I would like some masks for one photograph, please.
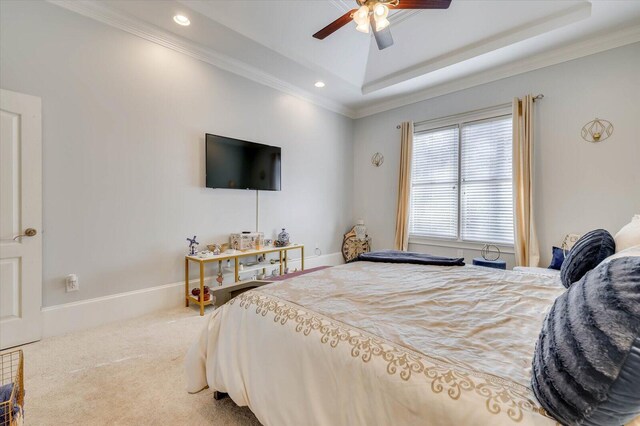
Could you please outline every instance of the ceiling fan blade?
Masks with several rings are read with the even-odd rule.
[[[399,0],[399,4],[395,6],[390,4],[389,7],[395,9],[448,9],[452,0]]]
[[[353,13],[358,9],[353,9],[348,12],[325,27],[313,35],[314,38],[322,40],[348,23],[352,21]]]
[[[372,14],[370,17],[370,25],[377,44],[379,50],[382,50],[390,46],[394,43],[392,35],[391,36],[390,26],[388,26],[383,29],[379,31],[376,31],[376,22]]]

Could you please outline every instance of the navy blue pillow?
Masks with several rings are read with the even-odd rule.
[[[565,259],[561,267],[561,280],[564,286],[568,288],[574,283],[580,280],[586,273],[594,268],[598,265],[606,258],[615,253],[615,243],[614,239],[609,232],[603,229],[597,229],[584,234],[575,244],[571,249]]]
[[[575,283],[555,301],[544,322],[535,350],[532,366],[532,389],[540,404],[562,424],[592,426],[617,425],[625,424],[640,414],[640,257],[623,257],[608,262],[587,273],[579,282]]]
[[[548,267],[548,269],[551,269],[560,270],[563,263],[565,259],[564,250],[560,248],[553,246],[552,249],[552,258],[551,263]]]

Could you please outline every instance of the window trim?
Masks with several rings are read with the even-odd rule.
[[[459,131],[458,144],[458,173],[457,186],[458,190],[457,229],[457,238],[451,238],[428,237],[422,235],[409,233],[408,244],[439,246],[444,247],[480,250],[484,244],[478,242],[461,240],[461,211],[460,207],[461,199],[461,175],[462,125],[466,124],[494,119],[514,114],[513,113],[512,104],[508,103],[463,113],[425,121],[414,123],[414,135],[420,133],[436,130],[449,127],[458,126]],[[501,243],[497,244],[488,241],[485,243],[497,245],[502,253],[514,254],[514,245]]]

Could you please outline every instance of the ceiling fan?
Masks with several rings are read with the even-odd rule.
[[[328,25],[313,35],[314,38],[322,40],[353,20],[357,24],[356,29],[361,32],[365,33],[369,33],[369,28],[372,29],[379,51],[393,45],[393,39],[389,27],[389,22],[387,18],[389,12],[389,8],[398,9],[446,9],[450,6],[451,0],[355,0],[359,7],[351,10]]]

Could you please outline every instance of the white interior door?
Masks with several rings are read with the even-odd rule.
[[[0,89],[0,349],[7,348],[41,339],[42,269],[42,211],[41,102],[40,98]]]

